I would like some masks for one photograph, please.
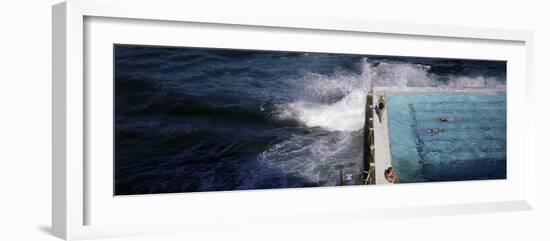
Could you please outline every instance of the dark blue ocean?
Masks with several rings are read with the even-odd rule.
[[[506,63],[501,61],[485,61],[367,56],[355,55],[265,51],[119,45],[114,45],[115,75],[115,195],[282,188],[301,187],[334,186],[339,184],[340,169],[359,173],[363,170],[363,132],[366,94],[372,84],[376,86],[485,87],[502,88],[506,83]]]

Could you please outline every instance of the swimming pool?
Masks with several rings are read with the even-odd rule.
[[[506,179],[506,94],[502,91],[474,92],[464,92],[441,91],[437,92],[387,92],[388,106],[388,119],[392,165],[400,173],[402,183],[442,181],[501,179]]]

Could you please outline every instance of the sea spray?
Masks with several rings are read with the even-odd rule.
[[[363,128],[364,124],[365,106],[366,97],[372,80],[369,65],[366,58],[361,61],[361,73],[357,74],[351,73],[338,73],[333,76],[327,76],[316,74],[310,74],[302,81],[309,84],[304,89],[303,97],[289,103],[279,104],[276,113],[279,118],[286,119],[294,119],[298,120],[309,127],[319,127],[329,131],[357,131]]]
[[[362,168],[362,130],[364,123],[366,96],[371,86],[372,80],[370,68],[366,58],[362,59],[359,73],[337,72],[331,75],[323,75],[316,73],[307,73],[300,81],[303,85],[303,89],[297,94],[295,99],[287,103],[278,104],[273,114],[279,118],[296,120],[308,127],[316,130],[312,134],[296,135],[287,140],[277,144],[259,155],[258,160],[272,168],[295,174],[314,183],[325,185],[338,185],[338,170],[347,167],[352,167],[359,172]]]

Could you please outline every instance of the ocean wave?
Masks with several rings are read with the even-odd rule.
[[[279,110],[278,117],[284,119],[296,119],[310,127],[320,127],[330,131],[356,131],[361,129],[364,127],[366,95],[360,91],[354,91],[347,95],[341,100],[333,104],[323,104],[301,101],[297,101],[282,105],[279,106]]]
[[[281,170],[285,173],[293,173],[311,182],[326,186],[331,186],[338,185],[339,175],[339,170],[343,168],[351,168],[359,172],[362,168],[362,164],[359,160],[362,154],[362,134],[358,132],[334,132],[317,135],[295,135],[285,141],[276,144],[258,156],[258,162],[264,164],[271,169]]]

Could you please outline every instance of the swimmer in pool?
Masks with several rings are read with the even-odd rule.
[[[443,128],[432,128],[428,130],[430,131],[428,132],[432,133],[436,133],[443,132]]]
[[[439,120],[442,122],[452,122],[455,120],[451,117],[447,116],[443,116],[439,117]]]
[[[443,132],[443,128],[431,128],[429,129],[421,129],[422,132],[431,133],[436,133]]]

